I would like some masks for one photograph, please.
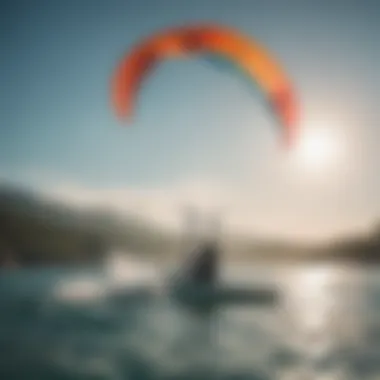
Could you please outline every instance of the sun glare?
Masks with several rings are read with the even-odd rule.
[[[316,129],[305,132],[301,137],[295,151],[296,161],[307,169],[323,171],[332,166],[337,159],[339,154],[339,145],[338,140],[335,135],[327,130],[321,129]]]

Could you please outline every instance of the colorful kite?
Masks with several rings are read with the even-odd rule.
[[[256,41],[228,27],[211,24],[203,25],[193,25],[174,28],[157,33],[141,41],[129,52],[123,57],[114,74],[112,84],[112,99],[117,115],[131,122],[135,109],[136,100],[143,81],[152,70],[162,61],[166,59],[187,58],[194,57],[218,59],[229,62],[243,72],[248,79],[259,89],[280,125],[288,147],[295,139],[298,112],[296,99],[289,79],[283,71],[280,64],[271,56],[267,50]]]

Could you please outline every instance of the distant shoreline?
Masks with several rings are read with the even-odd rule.
[[[58,203],[53,203],[28,192],[10,188],[0,188],[0,264],[4,261],[3,267],[10,266],[6,263],[7,259],[22,267],[60,265],[83,265],[99,263],[106,258],[108,252],[118,249],[122,251],[134,252],[140,257],[150,257],[154,260],[166,261],[177,260],[184,254],[183,237],[169,234],[148,223],[133,217],[121,217],[112,213],[108,210],[85,210],[70,209]],[[308,245],[300,245],[296,243],[283,243],[273,240],[265,241],[251,237],[241,238],[234,236],[223,236],[222,249],[222,257],[226,262],[289,263],[306,263],[329,262],[347,263],[364,266],[380,264],[380,227],[375,224],[375,228],[366,236],[351,236],[323,246]]]

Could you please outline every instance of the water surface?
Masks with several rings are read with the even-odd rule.
[[[210,317],[195,314],[172,301],[160,289],[161,272],[147,266],[133,267],[119,263],[106,269],[24,269],[0,274],[0,379],[23,379],[228,379],[380,379],[380,270],[338,265],[311,265],[273,266],[235,265],[224,269],[223,277],[225,281],[253,286],[264,283],[279,289],[281,297],[278,305],[222,308]],[[157,297],[146,297],[134,291],[127,297],[114,297],[115,290],[124,288],[131,289],[140,279],[140,284],[148,283],[157,288]]]

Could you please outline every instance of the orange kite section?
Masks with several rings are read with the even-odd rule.
[[[205,24],[178,27],[164,30],[142,40],[125,55],[114,72],[112,83],[112,101],[117,115],[121,118],[131,121],[134,113],[135,105],[139,90],[145,78],[160,61],[167,59],[186,58],[203,54],[213,54],[220,55],[234,62],[258,84],[284,128],[286,142],[290,143],[294,139],[298,112],[295,96],[289,80],[279,64],[263,46],[253,39],[232,28],[214,24]]]

